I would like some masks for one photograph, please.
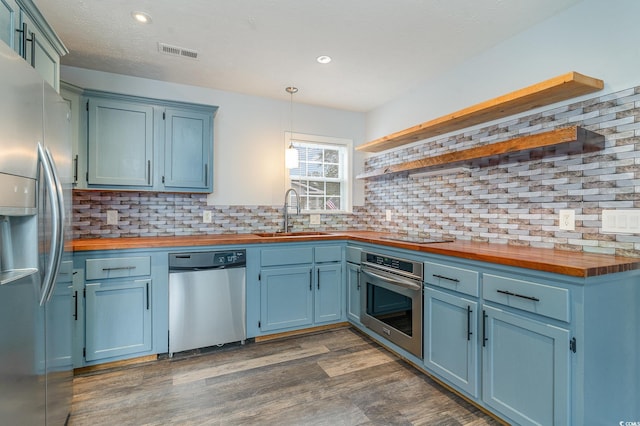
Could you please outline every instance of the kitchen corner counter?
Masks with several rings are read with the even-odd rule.
[[[597,254],[479,242],[466,241],[442,242],[421,244],[383,239],[391,234],[368,231],[329,231],[325,234],[317,235],[260,236],[253,234],[232,234],[154,237],[84,239],[73,240],[73,251],[144,249],[166,247],[189,247],[222,245],[261,244],[283,242],[296,242],[346,240],[376,244],[428,253],[450,256],[542,271],[583,278],[628,271],[640,269],[640,258],[634,258]]]

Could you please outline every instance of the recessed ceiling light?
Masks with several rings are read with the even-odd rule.
[[[332,58],[328,56],[324,55],[317,57],[317,62],[319,62],[321,64],[327,64],[331,62]]]
[[[150,23],[151,21],[151,17],[147,13],[141,12],[132,12],[131,14],[134,19],[138,22],[143,23]]]

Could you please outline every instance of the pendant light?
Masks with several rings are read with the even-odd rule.
[[[286,168],[291,169],[298,168],[299,164],[298,155],[298,151],[294,147],[291,139],[293,135],[293,94],[298,92],[298,87],[290,86],[285,88],[286,92],[290,93],[290,142],[289,146],[286,150],[285,155],[285,164]]]

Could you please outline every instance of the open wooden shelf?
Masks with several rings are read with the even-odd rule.
[[[399,147],[403,145],[501,118],[600,90],[605,86],[602,80],[586,76],[576,72],[570,72],[559,76],[455,112],[417,125],[356,147],[357,151],[376,152]]]
[[[361,179],[409,171],[418,173],[423,171],[440,170],[463,166],[476,167],[532,160],[550,156],[599,151],[604,148],[604,136],[577,126],[573,126],[536,134],[524,136],[504,141],[420,159],[376,169],[356,176],[356,178]]]

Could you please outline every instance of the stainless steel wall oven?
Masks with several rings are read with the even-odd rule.
[[[386,339],[396,344],[411,353],[422,358],[423,286],[423,263],[369,252],[362,252],[362,280],[361,303],[361,321],[365,326]]]

